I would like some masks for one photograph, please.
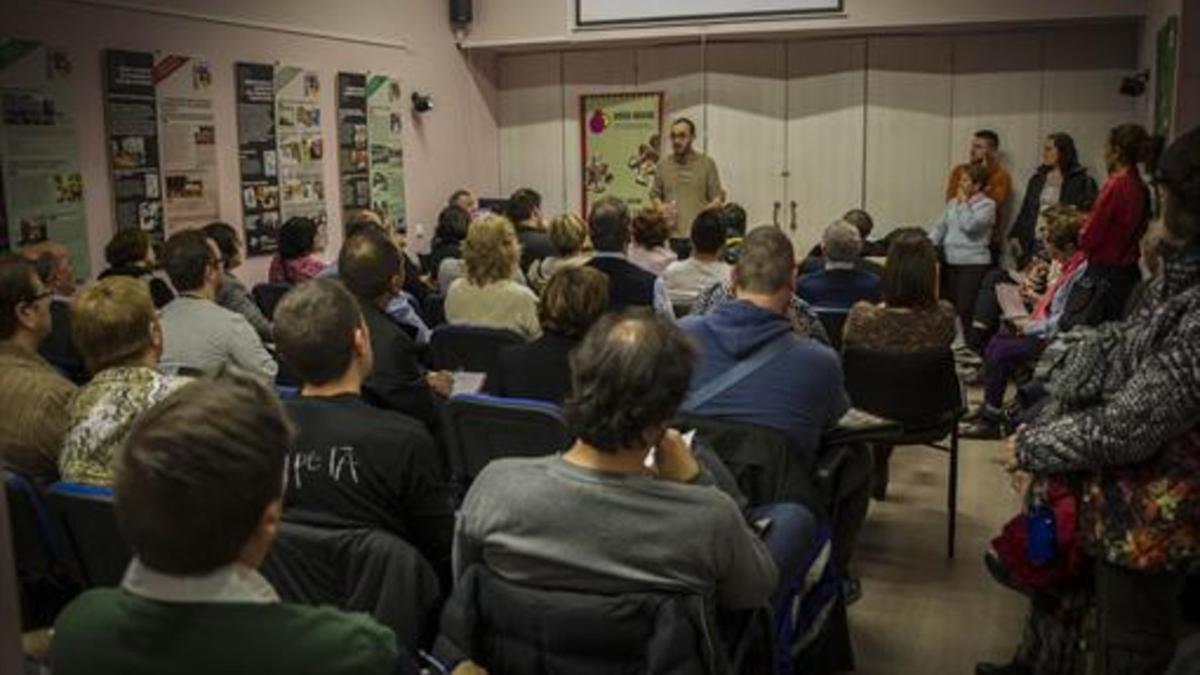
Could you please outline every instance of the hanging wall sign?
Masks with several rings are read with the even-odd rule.
[[[0,244],[5,248],[14,248],[46,240],[54,240],[66,245],[71,255],[75,273],[83,279],[90,275],[82,178],[78,150],[76,93],[82,85],[69,54],[63,49],[51,47],[32,41],[0,38],[0,189],[0,209],[4,226]]]
[[[660,153],[663,93],[587,94],[580,96],[580,116],[582,128],[582,171],[584,213],[590,212],[590,206],[597,199],[610,195],[622,198],[633,210],[648,203]]]
[[[277,249],[277,234],[280,222],[278,167],[275,124],[274,66],[269,64],[239,63],[235,66],[236,79],[240,185],[247,256],[272,254]]]

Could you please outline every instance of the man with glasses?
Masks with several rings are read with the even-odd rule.
[[[28,474],[39,482],[51,482],[56,478],[58,452],[68,424],[67,405],[77,388],[56,372],[38,353],[39,343],[50,333],[52,325],[50,306],[53,291],[41,281],[32,262],[15,255],[0,255],[0,430],[0,462]]]
[[[173,235],[166,243],[164,251],[164,268],[179,295],[162,309],[161,319],[165,347],[160,362],[160,370],[167,374],[189,374],[214,373],[223,365],[232,364],[257,374],[265,380],[273,380],[278,370],[277,364],[247,320],[241,315],[220,307],[215,301],[223,273],[222,257],[216,243],[199,230],[188,230]]]
[[[716,164],[710,157],[695,150],[693,146],[696,135],[695,123],[685,117],[679,117],[670,125],[670,135],[672,153],[659,161],[650,194],[653,204],[664,210],[672,227],[671,246],[680,259],[685,259],[691,252],[690,231],[695,217],[705,210],[719,207],[724,203],[725,195]]]

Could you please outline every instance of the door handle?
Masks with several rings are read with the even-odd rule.
[[[779,220],[780,210],[782,207],[782,203],[779,201],[775,201],[773,207],[773,223],[776,228],[780,228],[780,224]]]
[[[792,200],[790,203],[790,230],[794,233],[797,229],[798,225],[797,220],[797,212],[798,204],[796,200]]]

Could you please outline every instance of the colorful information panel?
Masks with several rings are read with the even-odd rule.
[[[403,233],[407,229],[405,200],[404,161],[402,138],[404,109],[399,82],[391,77],[380,75],[370,75],[367,86],[368,130],[370,166],[371,206],[394,232]]]
[[[608,195],[619,197],[633,209],[647,204],[660,154],[663,93],[625,93],[581,95],[582,153],[582,176],[585,214],[590,211],[590,206],[595,200]]]
[[[89,276],[83,185],[78,154],[76,93],[82,84],[67,51],[31,41],[0,38],[0,211],[3,215],[0,231],[0,248],[14,248],[48,239],[63,242],[70,251],[76,275],[82,278]]]
[[[212,70],[208,60],[172,54],[159,57],[149,52],[110,50],[105,53],[107,106],[116,221],[118,228],[140,227],[158,241],[184,228],[201,226],[219,218],[219,183],[216,158],[216,134]]]
[[[339,169],[343,215],[343,223],[348,222],[354,212],[371,206],[366,91],[367,75],[359,73],[339,73],[337,77]]]

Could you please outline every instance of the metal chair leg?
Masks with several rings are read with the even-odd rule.
[[[957,504],[958,457],[959,443],[958,425],[956,423],[951,431],[950,446],[950,460],[948,482],[948,501],[947,505],[948,511],[947,553],[948,559],[953,559],[955,551]]]

